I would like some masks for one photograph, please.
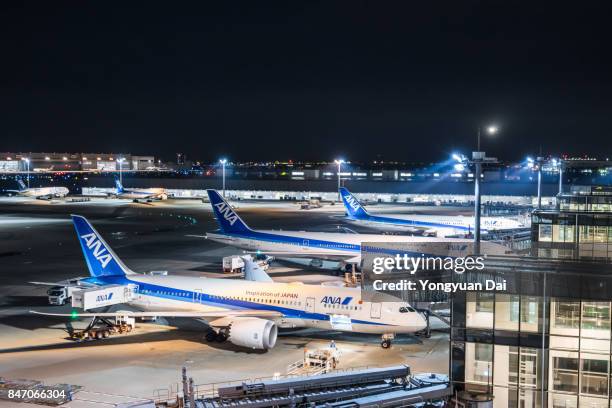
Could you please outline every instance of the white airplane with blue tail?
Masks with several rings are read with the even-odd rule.
[[[393,253],[406,253],[410,256],[447,256],[464,252],[471,247],[473,241],[466,239],[372,234],[271,230],[252,230],[216,190],[207,190],[214,215],[220,227],[218,231],[205,234],[207,239],[237,247],[249,251],[256,251],[281,258],[299,258],[328,260],[342,262],[345,267],[361,264],[362,243],[398,243],[404,250],[394,249]],[[506,253],[506,248],[498,244],[482,242],[482,252],[492,255],[501,255]],[[365,248],[372,252],[388,253],[388,249],[375,246]]]
[[[18,178],[17,180],[16,180],[19,186],[18,190],[6,190],[10,193],[15,193],[20,196],[29,197],[39,199],[43,199],[62,198],[66,196],[69,192],[68,188],[64,187],[58,187],[54,186],[33,188],[28,188],[22,180]]]
[[[346,209],[347,215],[346,219],[353,222],[380,230],[389,231],[396,230],[410,232],[420,232],[430,236],[444,237],[468,235],[474,231],[474,217],[434,215],[423,215],[415,214],[405,215],[401,214],[390,216],[376,215],[368,213],[356,197],[342,186],[339,191]],[[524,224],[516,220],[504,217],[481,217],[481,233],[515,231],[527,228]]]
[[[235,280],[195,277],[143,275],[133,272],[119,258],[89,222],[83,216],[71,215],[91,277],[83,280],[89,285],[99,286],[103,289],[112,285],[123,285],[131,290],[135,296],[126,304],[140,311],[90,312],[65,314],[32,312],[40,314],[73,318],[138,317],[175,317],[192,318],[207,322],[210,328],[206,336],[209,341],[228,341],[235,345],[248,348],[265,350],[274,347],[277,339],[278,328],[312,328],[350,332],[382,334],[382,347],[389,347],[395,334],[416,332],[426,328],[425,318],[409,305],[399,299],[388,297],[393,301],[375,302],[363,300],[361,289],[355,288],[275,282],[249,258],[245,257],[247,280]],[[103,293],[99,298],[106,299]]]
[[[125,199],[130,199],[136,201],[141,200],[150,200],[154,199],[161,200],[166,200],[168,197],[167,189],[161,188],[129,189],[125,189],[119,179],[115,177],[115,183],[116,189],[112,196]]]

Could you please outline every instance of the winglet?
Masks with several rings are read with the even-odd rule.
[[[356,197],[345,188],[341,187],[339,191],[348,214],[349,218],[354,219],[366,219],[370,216],[362,206]]]
[[[264,282],[274,282],[271,278],[253,259],[252,255],[240,256],[243,260],[245,265],[244,272],[244,276],[245,280],[251,281]]]
[[[242,220],[227,201],[215,190],[209,189],[207,191],[212,208],[221,230],[226,233],[245,233],[251,231],[244,221]]]
[[[109,276],[122,276],[135,273],[128,269],[84,216],[71,215],[84,256],[90,273],[92,277]]]

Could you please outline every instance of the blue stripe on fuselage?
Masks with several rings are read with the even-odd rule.
[[[217,233],[225,236],[245,239],[249,239],[269,242],[282,244],[286,244],[317,249],[328,249],[356,253],[361,253],[361,245],[340,243],[332,241],[327,241],[305,238],[301,238],[277,234],[264,233],[259,231],[249,230],[248,232],[242,233],[226,233],[218,230]],[[405,251],[398,249],[393,249],[369,246],[365,249],[370,252],[394,255],[421,256],[442,256],[442,254],[429,254],[421,252],[409,251]],[[467,249],[467,244],[463,243],[452,243],[455,245],[460,244],[465,246],[462,250]],[[305,251],[302,255],[309,255]]]
[[[201,292],[197,292],[151,284],[149,283],[132,280],[127,276],[108,276],[106,277],[95,278],[95,282],[89,280],[88,282],[100,285],[115,284],[125,285],[129,284],[138,285],[137,292],[142,295],[158,297],[159,298],[202,304],[236,310],[267,310],[279,312],[285,317],[290,318],[298,318],[323,321],[330,321],[330,316],[326,314],[308,312],[285,307],[246,301],[231,299],[221,296],[216,296]],[[382,323],[352,319],[352,322],[358,324],[367,324],[381,326],[394,326]]]

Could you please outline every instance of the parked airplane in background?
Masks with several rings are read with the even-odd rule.
[[[139,190],[131,189],[125,189],[118,178],[115,178],[116,192],[112,195],[118,198],[131,199],[137,201],[141,199],[146,200],[150,200],[154,199],[161,200],[165,200],[168,198],[168,194],[164,188],[159,188],[137,189]]]
[[[205,234],[208,239],[251,251],[259,251],[263,253],[281,258],[301,258],[331,260],[340,261],[346,265],[358,265],[361,261],[361,246],[363,242],[406,243],[406,250],[414,254],[430,256],[448,256],[459,248],[467,248],[473,242],[467,239],[445,238],[436,238],[371,234],[293,231],[279,231],[257,230],[250,229],[247,225],[216,190],[207,190],[214,214],[220,227],[217,232]],[[498,244],[487,243],[482,243],[483,252],[493,255],[505,254],[505,248]]]
[[[347,212],[347,219],[363,225],[383,230],[401,230],[409,232],[421,232],[426,235],[442,237],[455,236],[465,236],[474,231],[474,218],[470,216],[416,215],[417,214],[405,215],[401,214],[390,216],[373,215],[367,212],[356,197],[342,186],[339,191]],[[503,217],[481,217],[481,233],[525,229],[525,225],[518,221]]]
[[[7,190],[7,192],[14,193],[21,196],[30,197],[38,199],[50,199],[58,197],[61,198],[66,196],[70,191],[65,187],[55,187],[55,186],[35,188],[27,188],[23,181],[20,179],[16,179],[19,186],[19,190]]]
[[[189,317],[206,321],[212,329],[205,338],[210,341],[222,341],[227,340],[236,345],[256,349],[271,349],[276,343],[278,328],[298,328],[303,327],[363,333],[383,334],[382,346],[388,348],[394,335],[400,333],[413,333],[427,327],[423,316],[406,303],[394,297],[392,302],[371,302],[362,300],[360,288],[335,287],[294,283],[276,283],[262,270],[249,258],[245,258],[250,281],[192,277],[143,275],[133,272],[123,263],[89,222],[82,216],[73,215],[72,218],[91,277],[86,279],[87,283],[100,286],[121,285],[131,289],[135,296],[128,304],[144,311],[138,312],[120,311],[116,312],[59,314],[33,312],[39,314],[72,317]],[[108,298],[101,294],[104,301]]]

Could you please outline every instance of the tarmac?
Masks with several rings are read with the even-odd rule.
[[[432,337],[428,339],[406,335],[397,338],[390,350],[381,349],[379,336],[312,330],[282,331],[274,349],[264,352],[248,351],[227,343],[206,343],[203,338],[205,325],[186,319],[160,320],[154,323],[139,323],[135,332],[95,342],[76,343],[67,337],[65,320],[29,314],[30,310],[61,312],[70,308],[47,305],[46,286],[33,285],[28,282],[53,282],[89,275],[68,214],[79,214],[87,217],[126,264],[135,271],[167,270],[169,274],[237,278],[220,273],[222,256],[240,253],[239,250],[206,240],[203,235],[217,228],[208,204],[197,200],[172,200],[148,203],[135,203],[125,200],[102,199],[73,203],[70,199],[49,201],[0,197],[0,218],[0,377],[42,380],[47,384],[64,383],[79,385],[89,392],[146,399],[177,386],[184,365],[197,384],[266,377],[285,373],[289,364],[302,359],[304,351],[327,347],[333,338],[342,353],[339,368],[372,367],[406,364],[415,372],[448,373],[448,333],[441,323],[434,323]],[[300,210],[298,203],[272,203],[238,202],[236,207],[242,218],[253,228],[296,230],[333,231],[342,226],[357,230],[361,229],[342,220],[342,207],[327,205],[320,209]],[[310,269],[290,264],[274,262],[269,272],[273,279],[279,281],[298,281],[315,284],[342,280],[331,271]],[[426,212],[428,208],[401,206],[393,210]],[[376,210],[391,211],[390,206],[377,206]],[[74,327],[86,326],[87,321],[80,321]],[[439,212],[456,210],[435,208]]]

